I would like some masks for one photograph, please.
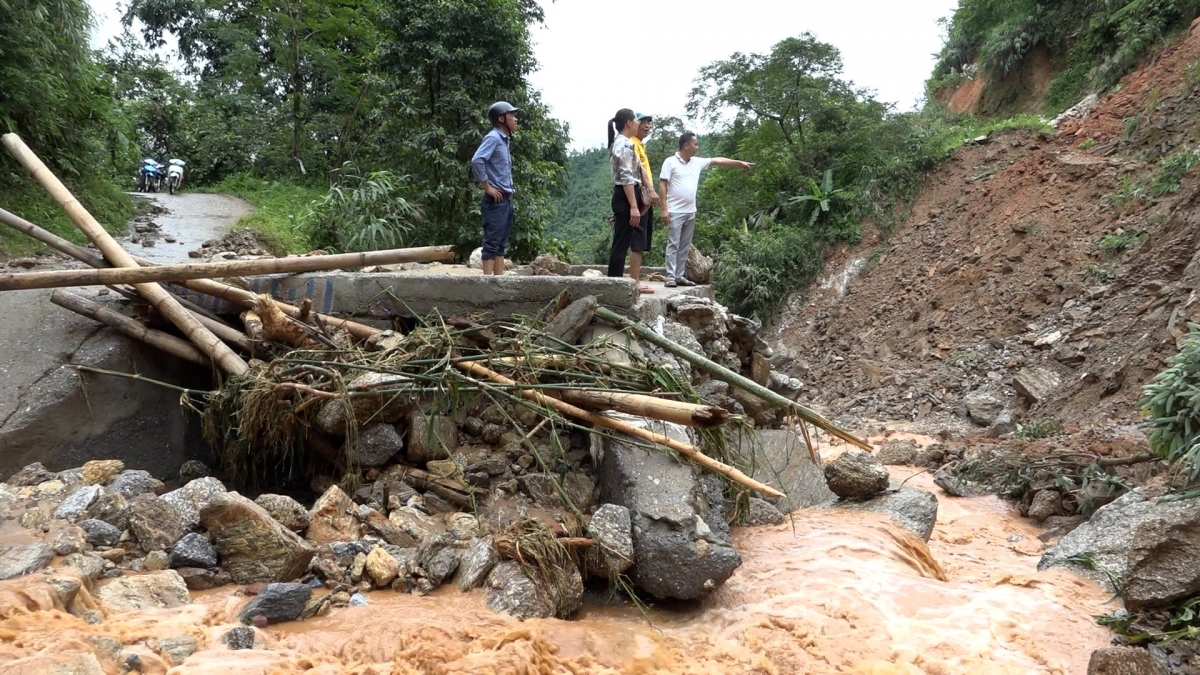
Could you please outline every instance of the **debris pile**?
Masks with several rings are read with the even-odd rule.
[[[270,247],[259,240],[255,233],[247,229],[237,229],[230,232],[218,239],[210,239],[203,242],[200,248],[188,252],[189,257],[203,259],[211,262],[242,259],[253,259],[271,256]]]

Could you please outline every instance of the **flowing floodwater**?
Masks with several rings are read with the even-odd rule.
[[[140,656],[145,673],[167,672],[167,664],[153,650],[156,640],[184,635],[196,636],[201,649],[171,673],[227,675],[234,673],[763,673],[970,674],[1084,673],[1091,650],[1107,645],[1111,636],[1091,616],[1113,610],[1108,595],[1093,583],[1059,570],[1034,570],[1043,546],[1034,528],[994,497],[958,499],[942,496],[936,531],[928,545],[878,515],[836,510],[808,510],[795,513],[793,524],[734,530],[745,562],[735,575],[703,605],[689,609],[650,608],[650,623],[633,607],[591,607],[574,621],[545,620],[515,621],[487,610],[480,591],[463,594],[448,586],[427,597],[381,592],[368,594],[370,606],[333,609],[328,615],[260,630],[255,651],[229,651],[221,640],[246,598],[234,587],[193,595],[195,603],[183,608],[110,616],[94,625],[65,612],[37,575],[0,584],[0,673],[44,672],[48,666],[95,653],[106,672],[122,672],[96,636],[109,636]],[[928,475],[916,475],[909,483],[933,490]],[[83,590],[74,610],[92,602]]]

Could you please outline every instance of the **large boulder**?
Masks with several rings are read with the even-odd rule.
[[[963,399],[970,420],[979,425],[986,427],[990,426],[996,422],[1004,410],[1004,403],[997,397],[987,392],[977,391],[969,394]]]
[[[460,591],[468,591],[483,583],[498,561],[498,554],[491,536],[474,539],[462,556],[454,580]]]
[[[262,617],[269,625],[294,620],[300,617],[314,590],[307,585],[300,583],[269,583],[239,612],[239,621],[248,624]]]
[[[1139,488],[1098,509],[1088,521],[1064,536],[1058,545],[1046,551],[1038,565],[1039,569],[1063,565],[1110,587],[1109,572],[1122,579],[1123,595],[1127,608],[1132,611],[1169,605],[1200,592],[1200,567],[1195,563],[1200,557],[1200,499],[1157,501],[1147,497],[1144,489]],[[1088,554],[1093,563],[1085,566],[1076,561]]]
[[[598,475],[602,502],[624,506],[630,511],[635,564],[632,569],[632,578],[639,587],[660,598],[697,599],[710,593],[726,580],[741,563],[741,558],[726,533],[711,528],[704,518],[712,506],[691,467],[661,451],[651,450],[606,436],[604,457]],[[688,443],[687,431],[679,425],[639,420],[654,430]],[[627,420],[638,424],[638,418],[623,416]]]
[[[597,297],[589,295],[574,301],[560,312],[548,323],[544,329],[545,336],[537,339],[539,343],[553,348],[560,342],[568,344],[576,344],[580,339],[594,317],[598,304]]]
[[[888,488],[890,477],[886,468],[875,456],[865,452],[851,451],[844,452],[824,467],[824,473],[829,489],[836,495],[845,499],[865,499],[880,494]]]
[[[928,541],[934,528],[938,509],[938,501],[936,496],[930,492],[917,488],[905,486],[895,490],[890,490],[873,498],[863,501],[841,501],[836,505],[840,508],[878,513],[886,515],[898,525]]]
[[[1093,652],[1089,660],[1087,675],[1161,675],[1166,672],[1154,659],[1148,650],[1143,648],[1126,646],[1116,646],[1098,649]]]
[[[271,517],[263,508],[235,492],[228,492],[217,496],[199,512],[201,521],[210,534],[221,557],[223,566],[236,583],[249,583],[293,580],[305,572],[315,552],[314,547]]]
[[[87,485],[67,497],[54,511],[53,517],[74,522],[83,516],[88,508],[94,503],[104,490],[99,485]]]
[[[193,530],[199,527],[199,511],[218,495],[226,492],[226,488],[218,479],[211,477],[203,477],[189,482],[183,487],[163,494],[161,498],[173,506],[179,512],[182,523],[187,530]]]
[[[398,433],[393,425],[378,423],[369,426],[360,432],[352,447],[351,453],[354,463],[364,467],[377,467],[385,465],[389,460],[403,449],[403,437]]]
[[[547,582],[537,583],[526,575],[520,564],[514,561],[505,561],[495,566],[487,578],[485,596],[487,605],[495,611],[508,614],[519,619],[558,617],[567,618],[582,608],[583,583],[578,568],[572,565],[563,573],[562,578],[553,583]]]
[[[172,549],[168,563],[168,567],[175,568],[187,567],[200,568],[215,568],[218,563],[218,551],[204,535],[197,533],[190,533],[181,538]]]
[[[263,508],[276,520],[294,532],[303,532],[310,525],[310,517],[307,509],[293,498],[285,495],[267,493],[258,496],[254,501]]]
[[[161,498],[149,493],[138,496],[130,501],[128,507],[129,528],[144,551],[169,550],[186,532],[180,513],[175,507]]]
[[[95,596],[108,611],[123,612],[177,607],[187,604],[191,601],[188,589],[182,577],[173,570],[168,570],[138,575],[121,577],[107,582],[96,591]]]
[[[363,533],[362,526],[357,517],[357,508],[352,499],[336,485],[332,485],[315,503],[309,513],[310,523],[307,532],[307,538],[319,545],[343,541],[354,541],[362,538]]]
[[[10,579],[32,573],[47,566],[54,557],[52,545],[44,543],[30,543],[5,546],[0,546],[0,580]]]
[[[748,473],[752,478],[778,488],[786,494],[775,506],[784,513],[831,502],[838,497],[828,487],[822,467],[814,462],[800,435],[793,431],[785,429],[760,430],[753,438],[746,434],[738,452],[743,456],[743,464],[750,467]]]

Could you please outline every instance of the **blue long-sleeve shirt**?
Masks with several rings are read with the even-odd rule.
[[[510,195],[514,193],[512,173],[512,162],[509,147],[509,136],[497,128],[493,128],[484,138],[471,161],[473,175],[477,181],[487,180],[490,185]]]

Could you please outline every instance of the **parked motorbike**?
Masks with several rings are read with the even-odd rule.
[[[185,161],[178,159],[170,159],[167,171],[166,183],[170,194],[174,195],[180,188],[183,180]]]
[[[160,164],[155,160],[151,158],[145,158],[137,175],[137,188],[139,192],[157,192],[159,188],[161,179],[160,172]]]

